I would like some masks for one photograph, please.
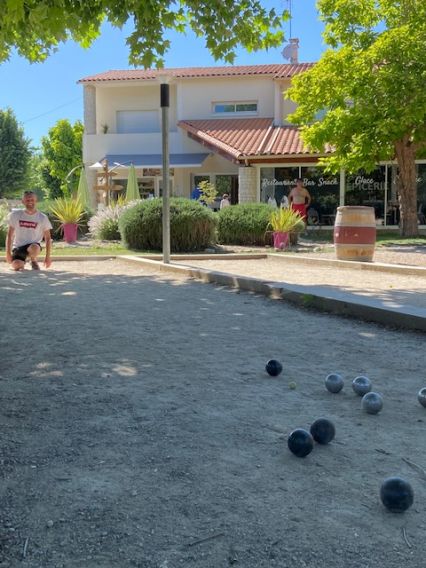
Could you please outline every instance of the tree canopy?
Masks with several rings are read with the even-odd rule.
[[[19,125],[12,109],[0,110],[0,197],[8,196],[10,197],[23,190],[25,187],[27,173],[30,156],[29,140],[25,138],[24,132],[23,128]]]
[[[41,141],[42,145],[42,159],[40,165],[41,174],[49,197],[54,198],[69,194],[76,191],[78,180],[78,172],[67,180],[67,177],[71,170],[82,163],[82,140],[84,128],[81,121],[76,121],[73,126],[67,119],[60,119],[53,127],[49,129],[48,135],[43,137]]]
[[[44,60],[62,42],[71,38],[87,48],[100,33],[101,24],[106,20],[115,27],[122,28],[129,20],[133,21],[134,30],[126,40],[130,50],[129,60],[131,64],[147,67],[162,66],[164,55],[170,47],[170,41],[165,37],[168,31],[186,32],[190,28],[197,36],[205,38],[205,44],[215,58],[233,63],[236,46],[241,45],[250,51],[278,46],[283,42],[282,22],[288,15],[284,9],[280,14],[273,9],[267,10],[259,0],[182,0],[178,2],[170,0],[153,0],[149,2],[134,0],[8,0],[2,3],[0,14],[0,61],[8,59],[12,48],[16,48],[19,54],[32,62]]]
[[[426,148],[426,3],[422,0],[318,0],[320,16],[326,24],[324,37],[329,48],[313,68],[306,73],[295,78],[288,94],[299,106],[289,119],[303,126],[303,139],[312,149],[321,152],[326,144],[333,145],[334,153],[321,161],[333,172],[342,167],[353,172],[360,168],[372,170],[379,161],[396,159],[399,167],[399,182],[402,234],[413,234],[417,233],[417,217],[415,160]],[[325,111],[324,118],[317,119],[318,113]]]

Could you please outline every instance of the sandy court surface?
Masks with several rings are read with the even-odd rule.
[[[315,286],[319,292],[342,291],[357,296],[375,297],[392,306],[408,305],[426,308],[426,277],[398,274],[376,272],[364,270],[324,266],[309,263],[308,259],[303,263],[286,263],[285,255],[256,260],[200,260],[182,261],[182,264],[244,276],[253,277],[268,281],[282,282],[304,286]]]
[[[126,568],[225,567],[260,568],[424,568],[426,436],[426,410],[417,403],[417,391],[425,385],[424,335],[385,329],[374,325],[305,311],[269,299],[113,261],[55,263],[52,270],[14,274],[0,267],[1,328],[0,333],[1,438],[0,455],[0,566],[32,568]],[[320,415],[333,419],[337,432],[335,442],[315,450],[305,459],[295,458],[286,447],[287,435],[296,427],[307,428]],[[383,478],[400,474],[412,483],[416,498],[413,507],[402,516],[387,512],[379,502],[378,491]],[[349,383],[358,373],[367,373],[384,399],[384,410],[377,416],[363,414]],[[345,389],[335,396],[324,390],[324,376],[338,370],[345,376]],[[272,357],[282,360],[285,372],[276,379],[264,373],[265,362]]]
[[[395,246],[377,247],[374,254],[373,260],[377,263],[401,264],[404,265],[421,266],[426,267],[426,246],[412,246],[406,245],[404,246]],[[315,257],[332,258],[336,258],[333,248],[330,245],[325,252],[319,250],[315,252]]]
[[[383,263],[409,265],[426,267],[426,245],[389,245],[387,246],[377,246],[375,250],[373,260],[377,263]],[[312,256],[316,258],[336,259],[334,248],[331,243],[309,241],[301,238],[298,245],[288,250],[289,254],[298,254],[305,256]],[[220,247],[230,252],[246,252],[251,249],[254,252],[274,252],[273,248],[257,247],[227,246]]]

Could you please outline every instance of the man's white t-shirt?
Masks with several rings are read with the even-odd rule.
[[[10,212],[7,221],[9,226],[13,227],[15,231],[14,235],[13,248],[17,248],[23,246],[33,243],[41,243],[45,231],[53,228],[47,216],[43,213],[38,211],[32,215],[27,213],[22,209]]]

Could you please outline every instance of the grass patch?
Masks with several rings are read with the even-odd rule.
[[[385,232],[378,232],[377,237],[377,241],[378,245],[383,246],[399,245],[408,246],[426,246],[426,236],[410,237],[403,237],[397,233]]]
[[[426,236],[410,237],[402,237],[398,232],[390,231],[384,231],[378,230],[377,233],[376,240],[377,246],[383,247],[390,246],[426,246]],[[329,231],[309,231],[303,235],[303,240],[309,242],[317,242],[333,244],[333,230],[331,227]]]
[[[84,245],[68,245],[70,244],[60,243],[53,243],[52,252],[52,257],[63,256],[82,256],[105,255],[111,255],[115,256],[119,255],[150,254],[156,254],[152,251],[134,251],[123,247],[121,243],[104,243],[102,242]],[[0,246],[0,255],[5,255],[5,248]],[[46,250],[43,248],[40,258],[43,259]]]

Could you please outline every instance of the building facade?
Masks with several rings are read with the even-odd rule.
[[[265,202],[272,196],[278,203],[300,176],[313,197],[313,204],[323,224],[332,224],[336,207],[343,204],[360,204],[374,206],[378,224],[396,224],[398,220],[396,184],[397,171],[395,164],[380,164],[373,173],[326,175],[318,165],[320,155],[309,152],[300,139],[298,130],[287,119],[295,104],[284,96],[293,76],[309,69],[312,63],[247,66],[110,71],[81,79],[84,90],[84,114],[85,130],[83,146],[83,157],[90,186],[98,197],[104,193],[102,186],[107,182],[117,195],[125,187],[129,165],[135,165],[141,197],[161,196],[162,180],[160,85],[166,75],[170,85],[169,131],[171,190],[173,195],[189,197],[194,187],[204,180],[212,182],[221,194],[230,193],[232,203]],[[418,177],[419,218],[426,205],[426,163],[418,162]]]

